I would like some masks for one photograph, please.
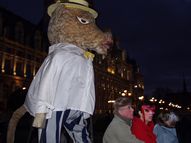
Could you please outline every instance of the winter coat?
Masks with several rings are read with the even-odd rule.
[[[179,143],[178,140],[176,132],[176,129],[174,128],[170,128],[163,126],[162,126],[158,124],[156,124],[154,128],[154,133],[156,134],[157,138],[157,143]]]
[[[120,118],[119,116],[115,115],[113,119],[107,128],[104,134],[103,141],[103,143],[143,143],[143,142],[138,140],[134,135],[133,136],[130,129],[131,123],[131,121],[129,120],[126,121]]]
[[[156,137],[154,133],[153,134],[154,123],[152,122],[147,123],[149,124],[145,124],[140,118],[134,117],[132,124],[131,132],[132,130],[132,132],[136,137],[137,138],[145,142],[146,143],[156,143]]]
[[[94,75],[92,63],[92,59],[86,59],[83,55],[85,51],[77,47],[74,45],[61,43],[50,46],[48,55],[41,66],[33,80],[31,84],[24,104],[27,109],[31,115],[35,116],[35,113],[46,113],[46,119],[51,118],[51,113],[54,111],[64,111],[67,109],[77,110],[81,111],[85,113],[84,118],[89,117],[89,114],[93,114],[95,103]]]

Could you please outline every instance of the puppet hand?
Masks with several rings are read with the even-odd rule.
[[[44,128],[45,124],[45,121],[46,113],[36,113],[34,119],[32,126],[38,128]]]

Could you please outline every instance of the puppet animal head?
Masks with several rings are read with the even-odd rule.
[[[65,3],[58,2],[52,6],[54,10],[50,9],[49,10],[48,12],[51,17],[48,28],[48,37],[51,44],[64,43],[74,44],[75,45],[85,50],[92,50],[98,53],[99,54],[107,54],[107,51],[112,43],[112,37],[110,33],[105,33],[100,30],[96,25],[95,23],[95,19],[97,16],[97,12],[86,6],[87,2],[83,0],[70,0],[72,3],[67,2]],[[79,5],[79,3],[75,4],[77,2],[75,1],[80,2],[78,1],[83,2],[83,3]],[[85,2],[85,6],[83,6],[84,4]]]

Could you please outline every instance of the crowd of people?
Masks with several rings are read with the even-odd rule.
[[[144,102],[138,102],[134,103],[132,99],[126,96],[121,96],[123,97],[118,97],[113,105],[114,108],[112,117],[110,113],[107,120],[105,116],[98,121],[103,124],[96,125],[101,129],[94,131],[94,134],[104,131],[106,132],[100,133],[104,136],[98,136],[102,138],[98,138],[94,136],[95,143],[101,142],[101,139],[105,143],[191,143],[190,132],[189,132],[191,124],[186,124],[189,122],[184,118],[180,119],[180,118],[175,112],[171,111],[158,110],[152,103],[145,100]],[[2,137],[2,133],[6,134],[6,130],[4,131],[1,129],[6,129],[1,126],[0,129],[0,143],[6,141]],[[71,142],[67,134],[63,136],[67,137],[67,143]],[[21,132],[24,138],[23,132]],[[26,128],[26,123],[25,125],[25,130]],[[26,134],[26,139],[28,136]],[[94,129],[96,128],[94,125]],[[27,131],[24,133],[28,133]],[[25,121],[23,123],[27,122]],[[3,139],[4,141],[1,141]],[[108,120],[109,117],[109,122]]]
[[[120,97],[115,100],[114,107],[114,116],[112,120],[108,126],[104,134],[103,139],[103,143],[181,143],[181,142],[178,138],[176,128],[176,124],[179,120],[179,117],[172,111],[161,111],[157,116],[156,121],[152,121],[155,114],[156,109],[155,105],[152,104],[152,102],[146,101],[138,103],[134,106],[132,101],[130,97]]]

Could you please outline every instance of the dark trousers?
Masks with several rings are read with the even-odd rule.
[[[41,129],[39,129],[39,139],[40,143],[61,143],[61,129],[63,125],[64,127],[72,139],[74,143],[91,143],[87,129],[87,122],[84,118],[84,113],[80,111],[76,110],[67,110],[65,111],[61,111],[53,112],[52,116],[51,118],[46,120],[46,123],[45,128]]]

